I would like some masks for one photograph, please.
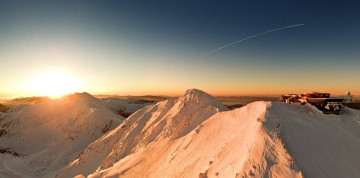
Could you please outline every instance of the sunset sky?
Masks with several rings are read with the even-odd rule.
[[[0,97],[37,96],[64,92],[88,92],[93,94],[144,95],[180,95],[188,88],[197,88],[215,95],[261,95],[321,91],[339,94],[349,91],[360,96],[360,1],[323,1],[301,0],[250,1],[246,0],[232,1],[124,1],[36,1],[2,0],[0,4]],[[205,56],[201,56],[210,51],[230,43],[258,33],[295,24],[306,24],[298,27],[280,30],[247,40],[220,50]]]

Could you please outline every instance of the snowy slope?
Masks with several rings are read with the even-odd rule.
[[[87,175],[97,170],[98,168],[103,169],[110,167],[115,163],[125,157],[135,152],[142,150],[152,143],[160,140],[166,143],[170,140],[174,140],[187,134],[197,127],[202,122],[220,111],[229,110],[213,97],[199,90],[194,89],[187,91],[183,97],[177,98],[172,98],[154,105],[148,106],[136,112],[128,118],[117,128],[110,132],[106,136],[99,139],[93,143],[82,153],[78,159],[73,162],[65,169],[59,173],[59,177],[70,177],[79,174]]]
[[[46,175],[49,176],[77,157],[87,146],[105,133],[117,127],[124,119],[124,118],[114,113],[101,101],[86,93],[76,93],[78,94],[69,95],[63,98],[35,104],[27,104],[15,106],[5,113],[0,113],[0,129],[3,133],[0,137],[0,149],[12,154],[0,154],[0,177],[15,176],[37,177]]]
[[[265,115],[266,107],[271,103],[257,102],[249,105],[243,108],[232,111],[218,113],[208,119],[183,137],[175,140],[160,140],[144,149],[117,162],[113,167],[95,172],[91,177],[115,176],[136,177],[211,177],[219,176],[222,177],[263,176],[267,175],[276,176],[300,177],[301,175],[292,164],[292,160],[290,156],[283,147],[280,140],[269,136],[270,131],[265,130],[262,126],[262,119]]]
[[[283,103],[269,102],[255,102],[230,112],[212,97],[198,90],[189,90],[183,97],[176,99],[171,99],[140,110],[128,118],[119,127],[93,143],[81,154],[79,158],[70,164],[57,175],[61,177],[83,175],[93,177],[109,177],[113,176],[132,177],[258,177],[354,177],[360,175],[358,164],[360,160],[360,111],[351,109],[345,108],[343,115],[326,115],[310,105],[291,105]]]
[[[358,177],[360,173],[359,165],[360,159],[360,111],[346,108],[342,115],[328,115],[324,114],[311,105],[292,105],[284,103],[270,102],[255,102],[231,111],[211,96],[199,90],[194,89],[186,91],[183,97],[169,99],[140,109],[122,122],[114,112],[120,105],[115,104],[123,101],[101,101],[89,96],[84,103],[70,106],[57,104],[54,110],[51,104],[44,104],[37,110],[29,110],[12,108],[10,112],[0,116],[0,122],[2,126],[10,120],[15,120],[13,124],[7,124],[14,134],[7,133],[6,137],[13,134],[12,139],[19,137],[16,141],[3,140],[5,136],[0,137],[0,144],[8,144],[12,151],[30,155],[22,157],[12,156],[13,152],[2,154],[0,162],[0,177],[18,175],[38,175],[48,177],[72,177],[76,176],[103,177],[286,177]],[[119,121],[104,134],[100,133],[88,140],[81,134],[86,131],[81,129],[85,124],[88,128],[85,135],[89,135],[89,131],[96,133],[111,120],[113,114]],[[84,117],[85,123],[73,119],[69,122],[49,121],[48,114],[54,119],[60,117],[57,111],[67,113],[61,115],[62,119],[56,120],[67,120],[69,113],[76,113],[84,108],[80,118]],[[29,127],[50,128],[52,129],[35,131]],[[37,146],[38,140],[43,140],[45,146]],[[88,114],[94,109],[99,115]],[[50,134],[42,139],[41,133]],[[53,123],[61,123],[58,129]],[[70,132],[74,128],[80,132]],[[35,138],[26,137],[27,133]],[[88,119],[97,121],[88,123]],[[32,122],[26,122],[30,118]],[[68,138],[69,134],[73,140]]]
[[[345,107],[343,115],[326,115],[318,111],[314,106],[296,106],[283,103],[274,103],[268,110],[268,120],[272,119],[279,120],[281,124],[280,129],[281,137],[288,151],[294,158],[295,162],[305,177],[359,177],[360,173],[359,164],[360,166],[360,111]]]

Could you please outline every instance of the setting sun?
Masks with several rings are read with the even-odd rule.
[[[54,71],[48,71],[50,72],[45,72],[34,76],[29,80],[28,87],[32,89],[32,90],[40,95],[44,96],[48,96],[54,98],[60,97],[63,95],[68,94],[74,92],[76,92],[79,87],[79,80],[77,79],[73,76],[64,72]]]

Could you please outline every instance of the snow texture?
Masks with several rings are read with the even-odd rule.
[[[113,100],[98,100],[88,95],[78,100],[72,98],[70,104],[54,101],[50,103],[20,106],[0,115],[0,125],[3,129],[6,124],[6,136],[0,136],[0,143],[10,149],[0,157],[0,177],[14,176],[29,177],[43,176],[48,177],[166,177],[358,177],[360,171],[358,167],[360,160],[360,110],[345,108],[342,115],[324,114],[311,105],[295,105],[283,103],[258,101],[234,110],[230,110],[210,95],[197,89],[192,89],[185,92],[183,97],[173,98],[154,104],[145,106],[125,119],[115,114],[117,106]],[[103,134],[100,129],[111,122],[114,123]],[[26,156],[13,156],[15,152]],[[125,104],[126,110],[132,106]],[[69,135],[74,139],[69,139]]]
[[[109,131],[117,127],[125,119],[108,107],[108,104],[94,97],[87,93],[77,93],[63,98],[35,104],[23,104],[15,106],[5,113],[0,112],[0,151],[6,154],[0,154],[0,177],[14,177],[18,176],[23,177],[37,177],[41,176],[52,177],[62,168],[67,164],[78,157],[81,152],[91,143]],[[127,107],[127,103],[114,103],[118,106]]]

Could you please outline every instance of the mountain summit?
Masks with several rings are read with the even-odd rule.
[[[86,175],[90,174],[98,169],[105,169],[110,167],[118,161],[136,152],[144,149],[151,145],[160,143],[162,144],[182,137],[190,132],[211,116],[221,111],[230,110],[210,95],[202,91],[196,89],[186,90],[184,96],[177,98],[171,98],[153,105],[147,106],[137,111],[128,118],[118,127],[102,138],[91,144],[79,158],[70,164],[67,168],[60,172],[58,176],[63,177],[75,176],[80,173]]]
[[[196,103],[201,106],[208,106],[210,105],[215,107],[219,109],[219,111],[225,111],[229,109],[212,96],[200,90],[196,89],[190,89],[186,91],[183,97],[184,100],[188,102],[191,102]]]

